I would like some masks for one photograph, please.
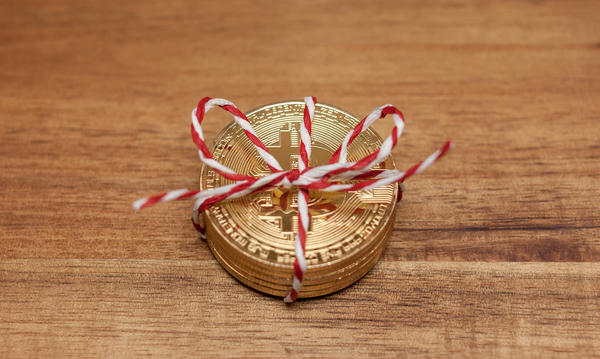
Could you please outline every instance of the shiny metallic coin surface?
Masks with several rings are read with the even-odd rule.
[[[213,249],[219,252],[223,256],[230,266],[242,273],[247,273],[258,280],[267,281],[273,284],[288,286],[291,284],[291,278],[288,273],[284,273],[280,274],[273,271],[269,271],[269,268],[261,268],[251,263],[232,256],[226,251],[226,247],[221,240],[212,240],[215,236],[210,236],[211,232],[209,232],[209,243]],[[330,271],[322,275],[309,277],[305,276],[303,282],[305,286],[321,284],[330,282],[334,276],[340,277],[348,275],[349,273],[376,256],[379,250],[385,247],[386,239],[393,228],[391,225],[387,230],[373,240],[378,242],[378,245],[370,249],[355,261],[348,262],[346,266],[340,269]]]
[[[352,267],[341,273],[337,272],[325,278],[326,279],[318,284],[312,284],[308,280],[299,295],[300,298],[307,298],[325,295],[338,291],[352,284],[365,275],[377,262],[381,256],[392,228],[391,226],[389,231],[386,235],[386,239],[382,240],[381,245],[374,249],[371,254],[354,263]],[[284,297],[291,285],[291,276],[287,277],[279,283],[271,282],[275,277],[255,277],[256,272],[250,272],[240,268],[239,264],[230,261],[215,248],[214,243],[209,237],[208,243],[215,256],[227,271],[243,283],[255,289],[273,295]]]
[[[306,257],[308,265],[302,297],[327,294],[351,284],[367,272],[378,261],[394,222],[398,184],[366,191],[346,192],[310,192],[309,208],[311,221],[306,243]],[[291,282],[293,271],[295,234],[298,228],[297,188],[267,191],[220,203],[205,211],[203,215],[211,250],[227,270],[243,282],[259,290],[281,296]],[[298,168],[300,138],[299,129],[303,116],[304,102],[290,101],[261,107],[246,114],[258,136],[285,170]],[[327,164],[332,154],[359,121],[345,111],[327,105],[317,104],[312,127],[312,150],[310,166]],[[269,170],[241,129],[233,121],[214,140],[211,149],[215,159],[238,173],[259,177],[269,174]],[[348,149],[348,161],[357,161],[380,147],[381,139],[375,132],[368,130],[360,135]],[[200,182],[201,189],[209,189],[233,183],[206,167],[202,168]],[[373,168],[386,169],[395,168],[393,158],[389,158]]]
[[[207,226],[207,230],[208,240],[213,242],[213,246],[226,257],[233,262],[242,270],[253,274],[254,276],[277,283],[288,285],[291,281],[290,272],[282,269],[263,265],[238,254],[234,249],[233,251],[227,240],[222,238],[211,226]],[[363,249],[359,256],[355,256],[349,260],[325,268],[318,271],[309,271],[304,277],[304,284],[321,283],[329,279],[325,278],[348,270],[354,266],[365,260],[369,253],[373,252],[385,242],[385,240],[393,228],[393,221],[387,227],[373,237],[371,241],[372,245]]]

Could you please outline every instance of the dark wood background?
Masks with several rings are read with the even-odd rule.
[[[600,1],[405,1],[334,2],[269,1],[207,2],[181,1],[3,1],[0,11],[0,357],[254,356],[369,356],[588,357],[600,355],[600,202]],[[135,214],[130,203],[141,197],[177,188],[196,188],[200,164],[189,133],[189,113],[203,96],[228,98],[244,111],[272,102],[302,98],[310,94],[362,117],[381,104],[391,103],[403,110],[408,124],[394,155],[400,169],[422,159],[451,137],[457,148],[428,171],[408,181],[390,242],[380,262],[358,283],[336,294],[289,305],[243,286],[222,269],[188,222],[192,202],[168,203]],[[210,141],[230,119],[225,112],[210,112],[205,127]],[[389,123],[375,128],[383,134],[392,127]]]

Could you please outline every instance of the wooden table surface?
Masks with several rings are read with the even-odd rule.
[[[254,2],[42,1],[3,0],[0,9],[0,357],[120,357],[265,356],[397,357],[409,355],[428,357],[600,357],[600,20],[599,1],[541,1],[492,3],[485,1]],[[285,305],[281,299],[260,294],[233,279],[219,264],[188,222],[192,201],[165,204],[135,213],[130,204],[140,197],[180,188],[196,188],[200,165],[189,131],[189,113],[203,96],[228,98],[244,111],[272,102],[302,98],[309,94],[363,117],[375,107],[391,102],[404,112],[408,125],[393,155],[401,169],[427,156],[450,137],[457,148],[427,172],[409,179],[388,247],[374,269],[353,286],[332,295]],[[210,141],[230,119],[225,112],[210,112],[205,127]],[[375,128],[383,134],[391,128],[390,121]]]

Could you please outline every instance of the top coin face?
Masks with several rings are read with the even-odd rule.
[[[311,219],[306,241],[305,255],[308,265],[308,273],[321,269],[332,268],[356,257],[373,247],[394,219],[398,185],[394,184],[365,191],[343,192],[310,191],[309,210]],[[202,213],[206,226],[214,228],[210,232],[219,236],[208,240],[220,241],[236,259],[264,268],[291,270],[295,257],[294,246],[295,234],[298,228],[297,188],[266,191],[219,203]],[[299,101],[289,101],[260,107],[246,114],[257,135],[285,170],[298,168],[300,137],[299,131],[305,104]],[[327,164],[331,156],[359,121],[347,112],[326,104],[317,104],[312,127],[312,151],[309,163],[310,167]],[[210,148],[214,158],[237,173],[258,177],[265,176],[271,173],[265,162],[259,155],[240,127],[232,121],[216,138]],[[357,161],[378,149],[382,141],[376,133],[368,129],[358,136],[348,149],[348,162]],[[234,183],[218,174],[212,169],[203,165],[200,181],[200,189],[210,189]],[[395,169],[391,155],[374,169]]]

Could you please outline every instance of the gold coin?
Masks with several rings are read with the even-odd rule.
[[[252,264],[252,263],[233,256],[227,250],[227,245],[209,230],[208,235],[209,244],[214,251],[218,251],[221,257],[225,257],[224,261],[228,262],[228,266],[233,267],[237,272],[244,273],[260,281],[265,281],[273,284],[287,286],[291,285],[291,278],[289,273],[280,273],[270,270],[272,268],[262,268]],[[387,229],[376,237],[373,241],[377,245],[363,253],[361,257],[354,261],[347,263],[345,267],[337,270],[333,269],[329,272],[322,275],[305,276],[303,281],[305,286],[315,285],[329,283],[333,277],[341,277],[345,276],[373,258],[377,252],[385,246],[386,239],[393,228],[391,223]],[[216,236],[217,240],[213,240]]]
[[[280,270],[276,268],[261,266],[253,261],[249,261],[244,257],[239,255],[230,249],[231,246],[216,233],[213,228],[208,227],[207,232],[209,239],[218,250],[231,261],[233,261],[239,269],[252,274],[254,276],[265,280],[269,280],[274,283],[287,284],[291,283],[291,278],[288,271]],[[391,222],[381,233],[374,236],[371,241],[372,245],[366,248],[356,257],[334,266],[331,266],[319,271],[307,271],[304,277],[305,284],[314,283],[321,283],[327,280],[329,276],[346,271],[346,272],[355,265],[365,260],[366,256],[380,246],[387,236],[393,227],[393,222]]]
[[[238,279],[252,278],[255,282],[273,286],[289,285],[293,272],[295,234],[298,228],[297,188],[267,191],[220,203],[205,211],[203,216],[212,250],[219,252],[214,255],[235,266]],[[305,276],[307,294],[312,280],[316,286],[327,284],[331,287],[337,287],[337,282],[329,285],[326,280],[344,272],[342,276],[354,278],[352,268],[359,274],[359,267],[352,263],[368,263],[372,266],[373,253],[381,252],[393,224],[398,186],[394,184],[367,191],[333,192],[310,191],[309,209],[311,221],[307,235],[305,256],[309,267]],[[247,116],[260,139],[286,171],[298,167],[300,137],[299,130],[303,116],[304,102],[290,101],[265,106],[249,112]],[[326,165],[332,154],[359,121],[351,115],[330,105],[317,104],[312,127],[312,151],[309,166]],[[233,121],[217,137],[210,148],[214,158],[237,173],[260,177],[271,173],[241,129]],[[357,161],[380,147],[381,139],[374,131],[366,130],[348,147],[348,161]],[[201,172],[200,189],[209,189],[233,183],[205,166]],[[373,168],[395,169],[393,158],[389,158]]]
[[[346,287],[352,284],[366,274],[377,262],[386,246],[381,246],[374,255],[373,258],[357,267],[356,269],[342,276],[336,276],[330,279],[328,283],[317,285],[305,285],[300,293],[300,298],[305,298],[323,295],[331,293]],[[289,285],[275,285],[266,281],[260,280],[242,272],[231,266],[224,260],[219,252],[212,250],[217,258],[222,263],[224,268],[229,271],[232,275],[244,283],[258,290],[274,295],[283,296],[290,289]]]
[[[344,274],[330,275],[325,283],[314,285],[308,284],[304,285],[302,290],[299,295],[300,298],[309,298],[329,294],[344,288],[352,284],[364,276],[377,262],[381,256],[387,243],[387,239],[393,227],[390,228],[380,246],[375,249],[372,254],[365,258],[364,263],[354,263],[356,267]],[[243,283],[255,289],[272,295],[281,296],[285,296],[291,285],[291,277],[288,277],[288,282],[282,285],[273,283],[264,278],[258,278],[240,268],[237,264],[229,261],[214,246],[214,242],[209,240],[209,245],[214,254],[217,259],[228,272]]]

